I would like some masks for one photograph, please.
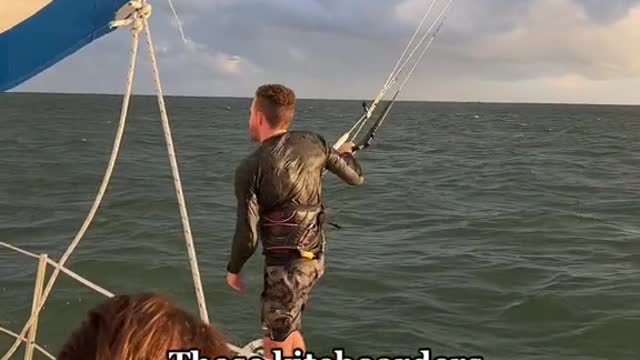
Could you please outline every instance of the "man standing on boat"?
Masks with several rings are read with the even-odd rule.
[[[325,237],[323,230],[324,210],[321,193],[322,174],[327,170],[335,174],[351,186],[363,184],[362,170],[352,155],[353,143],[346,143],[336,150],[319,135],[305,131],[288,131],[294,116],[296,99],[293,90],[278,84],[269,84],[258,87],[250,108],[249,135],[252,141],[260,144],[257,150],[242,161],[235,172],[235,193],[237,200],[237,220],[230,258],[227,268],[227,284],[236,291],[245,291],[240,274],[242,267],[255,251],[260,238],[265,256],[264,285],[261,297],[264,356],[268,359],[272,357],[271,349],[282,349],[282,356],[293,356],[295,348],[306,352],[304,340],[300,332],[303,312],[311,290],[324,272],[324,259]]]

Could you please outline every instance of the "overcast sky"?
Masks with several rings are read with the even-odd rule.
[[[267,82],[279,82],[293,87],[300,98],[332,98],[369,99],[375,96],[405,47],[431,0],[173,0],[189,42],[183,42],[166,0],[154,0],[152,29],[159,58],[164,89],[167,94],[209,96],[251,96],[257,85]],[[431,100],[606,103],[640,103],[640,0],[457,0],[450,10],[446,23],[403,91],[402,99]],[[122,93],[128,65],[130,38],[128,30],[121,29],[93,43],[15,90],[24,91]],[[138,68],[135,93],[151,93],[153,89],[147,64]],[[439,0],[430,19],[434,19],[447,0]]]

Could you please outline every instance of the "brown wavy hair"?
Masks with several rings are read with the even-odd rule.
[[[276,129],[284,129],[288,128],[292,121],[295,111],[296,97],[294,92],[289,88],[280,84],[266,84],[259,87],[256,91],[256,106],[258,110],[264,114],[271,128]]]
[[[87,317],[68,339],[57,357],[60,360],[167,360],[167,351],[198,349],[201,355],[211,359],[222,356],[230,358],[234,355],[227,345],[227,341],[224,335],[213,327],[179,308],[166,298],[155,293],[144,293],[135,295],[118,295],[90,310]]]

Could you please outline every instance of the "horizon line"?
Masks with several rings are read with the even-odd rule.
[[[484,100],[430,100],[408,99],[399,99],[395,102],[428,103],[457,103],[494,104],[527,105],[568,105],[591,106],[617,106],[640,107],[640,103],[602,103],[580,102],[555,102],[533,101],[508,101],[494,100],[488,101]],[[123,96],[123,94],[104,92],[85,92],[81,93],[77,92],[26,91],[8,91],[3,94],[32,94],[55,95],[70,95],[91,96],[95,95],[104,96]],[[165,93],[163,97],[170,98],[193,98],[216,99],[251,99],[251,96],[215,95],[197,95],[171,94]],[[334,101],[370,101],[373,99],[351,98],[335,98],[313,97],[300,97],[296,100]],[[131,94],[132,97],[156,97],[156,93],[143,93]]]

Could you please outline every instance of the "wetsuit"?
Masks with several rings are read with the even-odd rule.
[[[246,261],[254,254],[260,238],[265,256],[265,278],[262,296],[262,318],[265,331],[276,341],[281,341],[300,327],[301,315],[310,290],[324,272],[324,259],[323,254],[325,238],[322,226],[324,215],[321,192],[322,186],[322,175],[326,168],[350,185],[360,185],[363,181],[362,170],[351,154],[340,154],[320,136],[312,132],[290,131],[272,137],[263,142],[258,149],[241,162],[235,173],[235,193],[237,200],[237,223],[227,270],[232,273],[239,273]],[[312,259],[302,258],[301,253],[312,254]]]

